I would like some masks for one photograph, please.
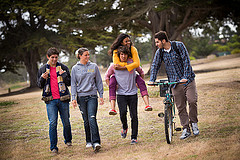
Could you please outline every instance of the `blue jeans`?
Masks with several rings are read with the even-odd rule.
[[[50,150],[57,149],[58,151],[57,142],[58,141],[57,134],[57,127],[58,117],[58,113],[59,111],[60,115],[63,125],[63,133],[65,141],[64,141],[65,143],[73,141],[72,140],[71,125],[69,120],[70,116],[69,111],[69,102],[63,102],[58,99],[55,99],[46,104],[47,111],[49,123],[49,128],[50,146]]]
[[[77,101],[79,105],[79,108],[81,112],[84,122],[85,133],[86,137],[86,143],[90,143],[94,144],[95,143],[99,143],[100,145],[100,138],[98,126],[96,117],[98,105],[98,97],[95,95],[91,95],[93,96],[82,96],[77,98]]]

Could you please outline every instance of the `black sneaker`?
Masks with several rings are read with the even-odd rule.
[[[128,129],[124,130],[124,128],[121,132],[121,136],[122,138],[126,138]]]
[[[100,150],[101,146],[99,143],[95,143],[94,142],[93,147],[94,152],[98,152]]]
[[[54,154],[58,154],[58,150],[56,149],[54,149],[50,151]]]
[[[132,145],[137,144],[137,139],[132,139],[130,144]]]
[[[191,133],[187,131],[187,129],[186,127],[183,131],[181,137],[180,135],[180,139],[185,139],[191,136]]]

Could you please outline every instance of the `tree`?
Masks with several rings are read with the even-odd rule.
[[[239,25],[239,17],[238,6],[240,5],[240,1],[234,0],[227,1],[221,0],[174,0],[149,0],[145,1],[141,0],[122,0],[114,1],[116,0],[96,1],[87,0],[78,4],[78,9],[79,16],[76,16],[76,21],[81,22],[81,26],[88,26],[88,29],[97,30],[101,30],[110,26],[119,29],[117,30],[126,29],[133,33],[137,33],[143,29],[146,29],[152,33],[152,35],[161,30],[165,30],[168,33],[170,40],[180,39],[183,31],[188,28],[196,24],[204,24],[214,20],[218,20],[222,21],[224,18],[228,18],[232,19],[235,24]],[[152,39],[152,46],[153,48],[152,57],[154,56],[155,48],[154,39]],[[78,28],[78,24],[76,23],[76,28]]]
[[[46,60],[45,56],[48,48],[52,46],[59,48],[64,53],[72,53],[78,48],[83,46],[87,47],[92,51],[100,41],[105,39],[103,32],[99,31],[91,32],[90,33],[86,27],[83,34],[79,34],[78,30],[74,30],[74,24],[72,29],[71,27],[72,23],[70,16],[65,22],[58,18],[59,16],[66,17],[68,16],[61,14],[62,8],[64,9],[65,13],[70,10],[74,12],[74,4],[70,3],[71,1],[65,5],[64,1],[47,0],[47,1],[34,0],[16,1],[5,0],[1,2],[0,15],[0,31],[1,35],[0,42],[0,70],[3,72],[9,72],[17,73],[16,69],[22,64],[25,65],[30,78],[30,87],[36,87],[38,64],[42,59]]]
[[[1,67],[5,72],[9,71],[16,72],[15,69],[19,66],[16,64],[23,63],[25,65],[30,78],[30,87],[36,87],[36,84],[38,67],[37,63],[41,61],[41,56],[45,54],[48,47],[53,46],[60,47],[60,36],[56,32],[46,29],[46,21],[45,17],[39,14],[39,9],[44,5],[44,1],[10,1],[6,0],[1,3],[1,11],[0,16],[1,28],[0,51],[1,49],[0,57]]]
[[[0,21],[0,27],[1,31],[0,46],[1,51],[0,55],[1,69],[5,69],[5,71],[14,71],[19,63],[24,63],[30,76],[31,87],[35,86],[36,79],[37,63],[41,61],[41,56],[45,53],[47,48],[51,46],[57,47],[67,53],[72,53],[79,47],[88,47],[94,54],[96,45],[109,46],[110,41],[112,42],[121,29],[125,29],[135,35],[140,32],[149,32],[153,35],[160,30],[166,30],[171,40],[181,37],[181,33],[187,28],[196,24],[204,24],[210,21],[217,19],[221,21],[228,17],[239,26],[239,16],[238,7],[240,3],[238,0],[232,0],[228,1],[220,0],[160,0],[109,0],[99,1],[85,0],[81,1],[73,0],[66,1],[62,0],[47,0],[45,1],[35,0],[15,1],[5,0],[1,2]],[[153,55],[155,48],[154,40],[152,39]]]
[[[231,54],[233,54],[240,53],[240,36],[236,34],[235,35],[234,34],[228,42],[227,41],[225,45],[220,44],[222,43],[216,44],[214,45],[216,46],[218,51],[225,52],[231,52]]]
[[[139,40],[135,40],[134,44],[137,49],[138,49],[138,53],[141,60],[142,61],[140,62],[145,61],[149,62],[152,57],[152,50],[151,45],[152,47],[151,40],[151,39],[146,40],[148,41],[142,42]]]

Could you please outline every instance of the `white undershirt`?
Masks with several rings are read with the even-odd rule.
[[[164,51],[169,53],[171,49],[171,45],[170,48],[168,50],[164,49]]]

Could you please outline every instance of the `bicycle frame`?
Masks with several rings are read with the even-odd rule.
[[[164,92],[162,93],[161,91],[161,86],[160,88],[160,97],[165,97],[164,102],[163,100],[164,105],[165,103],[164,114],[162,112],[162,116],[161,115],[161,113],[158,114],[159,116],[160,117],[164,117],[165,131],[167,143],[170,144],[172,140],[173,132],[173,130],[179,131],[179,129],[176,129],[175,126],[174,117],[175,119],[175,105],[173,95],[171,93],[171,86],[176,84],[183,83],[181,82],[155,82],[157,83],[149,84],[150,85],[157,85],[162,86],[162,91],[166,91],[164,94]],[[166,89],[167,86],[167,90]]]
[[[173,95],[171,93],[171,87],[169,86],[180,83],[178,82],[171,82],[167,83],[160,83],[157,85],[167,85],[168,87],[168,89],[167,89],[164,101],[164,104],[170,104],[172,108],[173,112],[173,120],[175,117],[174,118],[175,112],[175,105]]]

